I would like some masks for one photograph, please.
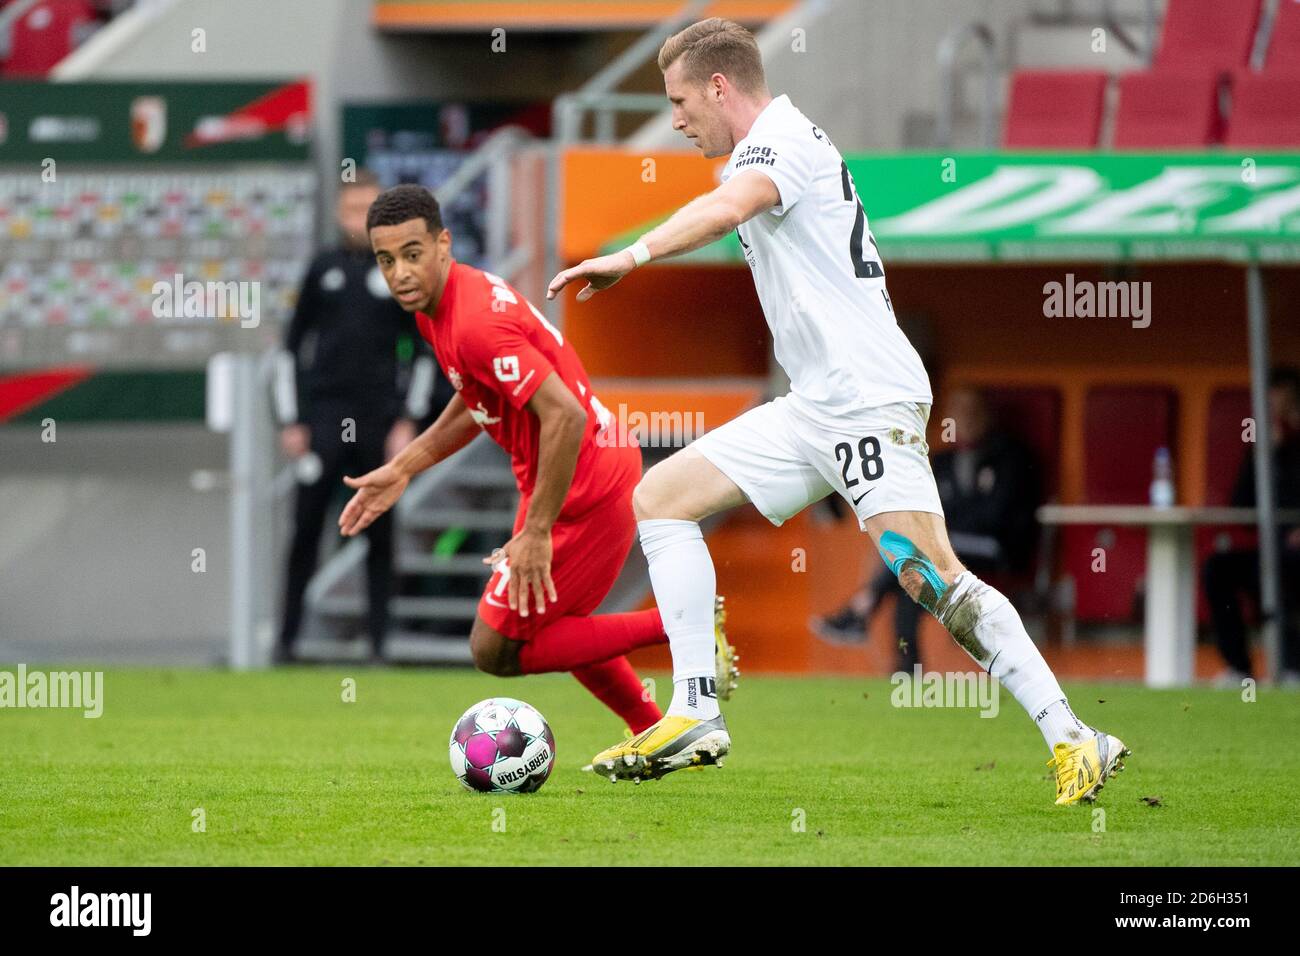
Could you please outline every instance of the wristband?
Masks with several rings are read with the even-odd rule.
[[[632,254],[636,266],[639,267],[650,261],[651,255],[644,241],[639,240],[625,248]]]

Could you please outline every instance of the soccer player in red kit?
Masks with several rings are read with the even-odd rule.
[[[499,277],[455,261],[436,199],[423,187],[403,184],[381,194],[369,210],[367,228],[378,264],[398,304],[415,315],[421,332],[457,393],[433,425],[386,465],[359,478],[343,479],[356,493],[339,518],[343,535],[355,535],[394,504],[413,476],[462,448],[483,429],[509,453],[521,498],[512,538],[485,561],[493,567],[469,638],[473,657],[480,670],[502,676],[567,670],[639,734],[662,717],[624,655],[636,648],[667,641],[658,609],[593,616],[628,556],[636,528],[630,497],[641,476],[640,445],[625,438],[597,398],[575,350],[535,307]],[[729,696],[735,666],[719,626],[719,661],[727,680],[719,690]]]

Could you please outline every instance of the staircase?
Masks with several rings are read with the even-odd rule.
[[[416,478],[396,507],[394,595],[389,606],[393,624],[386,645],[386,656],[395,663],[471,663],[467,639],[490,568],[481,559],[512,536],[518,494],[506,454],[484,434],[451,458]],[[309,615],[299,647],[306,659],[356,659],[368,654],[368,644],[363,635],[366,606],[364,559],[368,542],[362,537],[342,547],[313,579],[306,596]]]

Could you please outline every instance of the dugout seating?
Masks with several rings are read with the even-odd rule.
[[[1038,485],[1038,503],[1059,501],[1062,402],[1059,390],[1053,387],[1021,386],[990,386],[982,388],[995,422],[1023,444],[1031,456]],[[1051,574],[1057,553],[1057,529],[1051,526],[1042,526],[1030,550],[1024,556],[1024,565],[988,574],[990,583],[1004,593],[1010,595],[1024,614],[1047,614]]]
[[[1158,447],[1168,447],[1176,454],[1177,396],[1173,390],[1157,386],[1106,386],[1090,389],[1085,400],[1084,448],[1086,465],[1085,499],[1088,504],[1140,504],[1148,502],[1154,455]],[[1062,528],[1061,551],[1064,574],[1074,582],[1076,620],[1097,623],[1125,623],[1135,621],[1140,609],[1139,593],[1145,573],[1146,534],[1143,528],[1077,525]],[[1105,574],[1093,572],[1093,552],[1097,548],[1105,549]]]
[[[1013,75],[1002,141],[1003,148],[1093,149],[1098,145],[1103,119],[1107,74],[1101,71],[1058,71],[1024,70]]]
[[[1247,388],[1224,388],[1216,391],[1210,399],[1207,424],[1205,500],[1206,506],[1229,506],[1239,470],[1246,456],[1254,446],[1242,440],[1243,420],[1252,416],[1250,393]],[[1241,526],[1205,527],[1196,529],[1194,542],[1196,567],[1201,570],[1209,556],[1217,551],[1257,547],[1258,537],[1254,528]],[[1209,606],[1198,580],[1197,595],[1197,621],[1204,626],[1210,619]]]
[[[1044,501],[1056,500],[1059,494],[1061,397],[1058,389],[1046,387],[987,387],[984,391],[995,420],[1024,443],[1031,453],[1037,467],[1041,494]]]

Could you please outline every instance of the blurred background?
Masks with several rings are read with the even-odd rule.
[[[282,430],[310,407],[327,361],[323,297],[352,280],[314,264],[348,244],[339,220],[348,190],[419,181],[438,192],[459,259],[497,272],[535,302],[576,346],[607,408],[644,426],[648,463],[785,387],[736,238],[632,274],[614,295],[546,304],[544,282],[563,266],[625,244],[715,182],[724,160],[703,160],[671,128],[655,56],[665,36],[708,14],[739,19],[758,35],[773,94],[787,93],[843,152],[883,255],[897,316],[928,365],[937,396],[929,440],[959,554],[1014,598],[1058,675],[1171,683],[1286,674],[1286,632],[1300,606],[1295,523],[1300,386],[1284,369],[1300,363],[1300,10],[1297,0],[515,0],[4,0],[0,23],[0,660],[268,665],[284,628],[287,568],[304,487],[314,484],[311,454],[287,448]],[[483,438],[412,485],[394,516],[388,564],[367,561],[373,540],[341,541],[333,529],[346,490],[338,484],[309,565],[296,647],[304,660],[358,660],[378,641],[388,662],[469,665],[467,635],[485,575],[479,558],[508,537],[516,498],[504,456]],[[735,637],[750,671],[867,673],[972,666],[933,620],[907,616],[853,519],[828,502],[775,529],[745,508],[706,527]],[[408,319],[391,318],[393,419],[427,425],[447,393]],[[641,607],[650,599],[644,563],[636,550],[605,609]],[[392,305],[359,264],[374,310]],[[386,621],[368,612],[368,594],[385,592]],[[316,333],[290,337],[295,308]],[[666,666],[666,653],[644,652],[637,664]]]

